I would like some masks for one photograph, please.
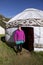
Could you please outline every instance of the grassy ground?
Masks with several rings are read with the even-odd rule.
[[[1,37],[4,35],[0,35],[0,65],[43,65],[43,52],[28,52],[27,50],[23,49],[22,53],[24,54],[20,55],[16,55],[16,54],[13,49],[14,48],[12,48],[8,46],[7,46],[5,42],[1,41]]]

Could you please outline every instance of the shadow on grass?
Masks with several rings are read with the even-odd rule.
[[[3,36],[2,38],[1,36],[1,41],[3,42],[7,42],[5,40],[5,36]]]
[[[5,37],[4,35],[2,38],[1,36],[1,41],[5,43],[5,44],[11,48],[13,48],[13,49],[15,52],[16,54],[15,46],[17,45],[14,43],[6,42]]]

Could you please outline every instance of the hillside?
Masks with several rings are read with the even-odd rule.
[[[6,17],[0,14],[0,27],[1,25],[4,29],[6,27],[5,24],[6,21],[7,23],[10,19],[11,18],[6,18]]]
[[[3,21],[9,21],[11,19],[9,18],[8,18],[0,14],[0,20]]]

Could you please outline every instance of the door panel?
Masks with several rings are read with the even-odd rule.
[[[33,47],[34,43],[33,45],[34,41],[34,31],[32,27],[22,27],[23,30],[25,34],[25,40],[26,38],[24,45],[22,46],[30,51],[34,50],[34,45]]]

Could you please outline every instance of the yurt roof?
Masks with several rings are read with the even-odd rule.
[[[10,23],[17,24],[15,23],[19,24],[18,23],[24,24],[26,22],[27,25],[29,22],[29,25],[39,25],[43,25],[43,11],[37,9],[31,8],[27,8],[29,9],[26,9],[22,12],[18,14],[7,22],[9,23],[12,24]],[[31,24],[31,23],[32,23],[33,24]]]
[[[38,18],[39,19],[43,18],[43,11],[37,9],[32,8],[26,9],[25,10],[14,17],[7,22],[11,22],[15,20],[26,19],[32,18],[36,18],[37,19]]]

